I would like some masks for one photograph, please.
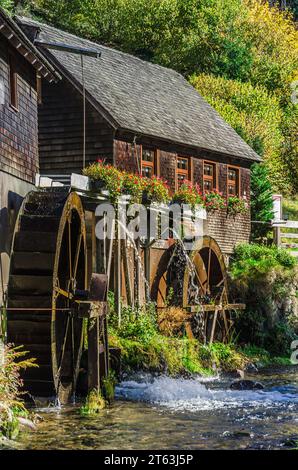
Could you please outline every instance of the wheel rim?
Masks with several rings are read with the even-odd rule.
[[[78,306],[74,298],[75,291],[87,289],[86,242],[86,233],[83,208],[80,199],[76,193],[71,193],[62,214],[58,234],[56,255],[53,276],[53,294],[51,327],[52,347],[52,363],[54,380],[58,398],[63,402],[68,401],[74,391],[79,369],[83,339],[83,320],[79,317]],[[61,313],[60,309],[69,309],[69,312]]]

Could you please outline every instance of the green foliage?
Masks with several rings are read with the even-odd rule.
[[[253,244],[243,244],[236,247],[230,269],[233,285],[233,296],[240,299],[247,305],[244,312],[238,313],[235,324],[235,329],[239,335],[239,341],[247,344],[251,343],[266,349],[271,353],[285,355],[289,354],[291,341],[296,337],[294,324],[291,320],[289,311],[295,307],[290,307],[289,303],[294,294],[293,289],[298,276],[297,261],[290,253],[282,249]]]
[[[272,194],[273,196],[272,186],[269,180],[267,170],[264,165],[256,164],[252,165],[251,178],[251,215],[252,221],[257,221],[262,223],[252,223],[252,231],[251,235],[253,240],[260,238],[267,237],[270,230],[271,230],[270,223],[274,216],[273,207],[273,201]]]
[[[14,4],[13,0],[0,0],[0,7],[4,9],[5,11],[9,13],[12,12]]]
[[[110,370],[108,375],[107,377],[103,379],[103,394],[106,401],[110,404],[114,400],[115,392],[115,386],[117,382],[114,371]]]
[[[246,362],[245,356],[239,353],[233,345],[225,345],[217,343],[206,347],[195,340],[190,340],[184,336],[165,336],[161,334],[158,328],[154,304],[150,303],[141,310],[122,306],[121,317],[121,327],[118,326],[118,319],[114,310],[113,294],[109,293],[110,312],[109,317],[109,342],[111,346],[120,347],[122,364],[125,370],[147,370],[166,373],[173,375],[189,373],[212,374],[215,366],[223,370],[229,370],[244,366]]]
[[[297,264],[296,259],[286,250],[274,246],[270,247],[254,244],[238,244],[234,250],[233,259],[230,270],[232,278],[236,281],[244,281],[246,282],[253,281],[267,274],[272,270],[278,268],[288,270],[293,269]]]
[[[214,191],[207,192],[204,196],[204,206],[208,212],[212,212],[218,210],[222,210],[226,208],[226,202],[222,194],[216,190],[212,190]]]
[[[287,199],[283,199],[283,215],[287,217],[288,217],[289,220],[298,220],[298,199],[297,197],[295,198]],[[290,229],[291,231],[293,230],[291,229]]]
[[[291,365],[291,361],[289,355],[285,356],[273,356],[265,349],[249,343],[240,349],[241,352],[254,363],[261,366],[279,365],[282,366]]]
[[[199,187],[197,184],[193,184],[189,181],[184,181],[179,188],[175,193],[173,197],[173,202],[182,203],[187,204],[193,208],[197,205],[202,205],[203,207],[203,197]]]
[[[22,347],[13,348],[9,346],[0,349],[0,358],[1,362],[0,373],[0,436],[2,434],[11,439],[13,439],[18,435],[19,427],[17,417],[27,413],[21,398],[22,393],[21,389],[23,385],[20,375],[20,371],[29,367],[37,367],[33,359],[23,359],[27,355],[27,351],[22,351]]]
[[[247,204],[244,200],[236,196],[230,196],[228,199],[227,204],[227,208],[228,214],[235,217],[238,214],[243,214],[247,213],[248,209]]]
[[[250,83],[244,83],[210,75],[201,74],[197,76],[193,75],[190,79],[191,83],[236,131],[260,156],[264,158],[269,176],[275,188],[287,191],[289,187],[294,187],[294,177],[289,173],[290,163],[295,157],[294,142],[296,137],[293,121],[290,117],[285,121],[285,112],[281,106],[279,97],[271,93],[263,86],[254,86]],[[285,146],[289,147],[289,142],[293,143],[293,148],[290,153],[289,149],[285,153]],[[292,166],[296,166],[293,161]],[[292,111],[291,118],[294,115]]]
[[[147,178],[140,175],[119,170],[113,166],[105,163],[102,159],[97,161],[99,162],[91,164],[83,170],[83,174],[91,179],[92,182],[99,184],[99,186],[94,188],[99,191],[103,189],[108,191],[112,202],[116,202],[121,195],[122,194],[130,195],[132,203],[141,203],[143,194],[145,193],[150,202],[165,203],[169,202],[170,198],[168,185],[163,179],[155,176]]]
[[[96,390],[92,390],[88,395],[86,399],[85,403],[80,409],[80,414],[84,416],[95,416],[101,412],[102,410],[106,408],[106,404],[105,400],[101,394]]]
[[[295,42],[295,28],[292,22],[282,13],[256,0],[170,0],[74,0],[70,3],[65,0],[35,0],[32,6],[33,12],[49,22],[92,39],[117,46],[126,51],[175,69],[185,74],[205,72],[243,81],[251,80],[255,83],[264,84],[270,89],[284,87],[292,76],[296,66],[294,60],[297,49]]]

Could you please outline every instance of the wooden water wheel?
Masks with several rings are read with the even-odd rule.
[[[231,311],[244,308],[244,304],[233,304],[229,303],[227,275],[224,257],[216,241],[208,236],[204,236],[196,242],[192,250],[188,251],[184,248],[182,243],[178,242],[168,250],[163,256],[155,283],[156,294],[154,300],[156,300],[159,317],[164,325],[169,325],[170,319],[166,316],[173,315],[171,331],[185,330],[188,336],[210,344],[215,340],[226,342],[229,338],[232,326]],[[164,330],[162,323],[160,330]]]
[[[223,255],[216,241],[212,238],[208,236],[204,236],[197,242],[189,254],[189,261],[186,265],[183,282],[183,307],[191,313],[190,318],[186,326],[186,330],[189,337],[194,337],[211,343],[215,340],[222,341],[227,341],[229,336],[232,323],[229,310],[228,293],[228,287],[225,262]]]
[[[79,304],[75,301],[87,291],[86,234],[84,212],[80,198],[75,192],[70,193],[63,187],[30,192],[23,202],[17,222],[13,241],[8,296],[7,331],[9,344],[24,345],[24,349],[29,352],[30,356],[36,358],[39,368],[29,369],[24,374],[24,387],[32,394],[40,396],[57,396],[61,402],[67,402],[75,392],[82,350],[83,334],[83,321],[78,314]]]

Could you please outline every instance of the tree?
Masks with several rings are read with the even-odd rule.
[[[0,0],[0,7],[6,11],[9,12],[11,12],[13,7],[13,0]]]
[[[272,187],[268,177],[267,167],[263,164],[253,164],[251,171],[251,209],[252,229],[251,238],[254,240],[267,237],[270,230],[270,222],[273,218],[274,214],[273,209],[273,197]],[[253,223],[258,222],[260,223]]]

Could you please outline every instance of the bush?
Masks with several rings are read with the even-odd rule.
[[[289,354],[291,341],[295,338],[295,323],[292,318],[296,319],[298,314],[296,298],[298,286],[298,265],[296,260],[288,251],[274,247],[267,247],[260,245],[243,244],[236,247],[230,269],[230,273],[232,280],[232,295],[246,304],[246,310],[238,314],[236,318],[235,327],[240,342],[247,344],[251,343],[263,348],[274,354]]]
[[[8,344],[3,350],[0,350],[0,358],[1,362],[0,373],[0,436],[2,434],[11,439],[13,439],[18,435],[19,429],[19,423],[16,417],[28,414],[25,408],[21,397],[22,395],[21,388],[22,390],[23,383],[20,377],[21,370],[30,367],[37,367],[34,359],[23,359],[27,354],[27,352],[21,350],[21,347],[15,348]]]
[[[273,207],[273,195],[272,186],[269,180],[267,170],[265,166],[260,164],[254,164],[251,169],[251,207],[252,229],[251,236],[253,240],[268,237],[268,235],[271,230],[271,223],[270,223],[274,216]],[[261,223],[252,223],[255,221]]]

